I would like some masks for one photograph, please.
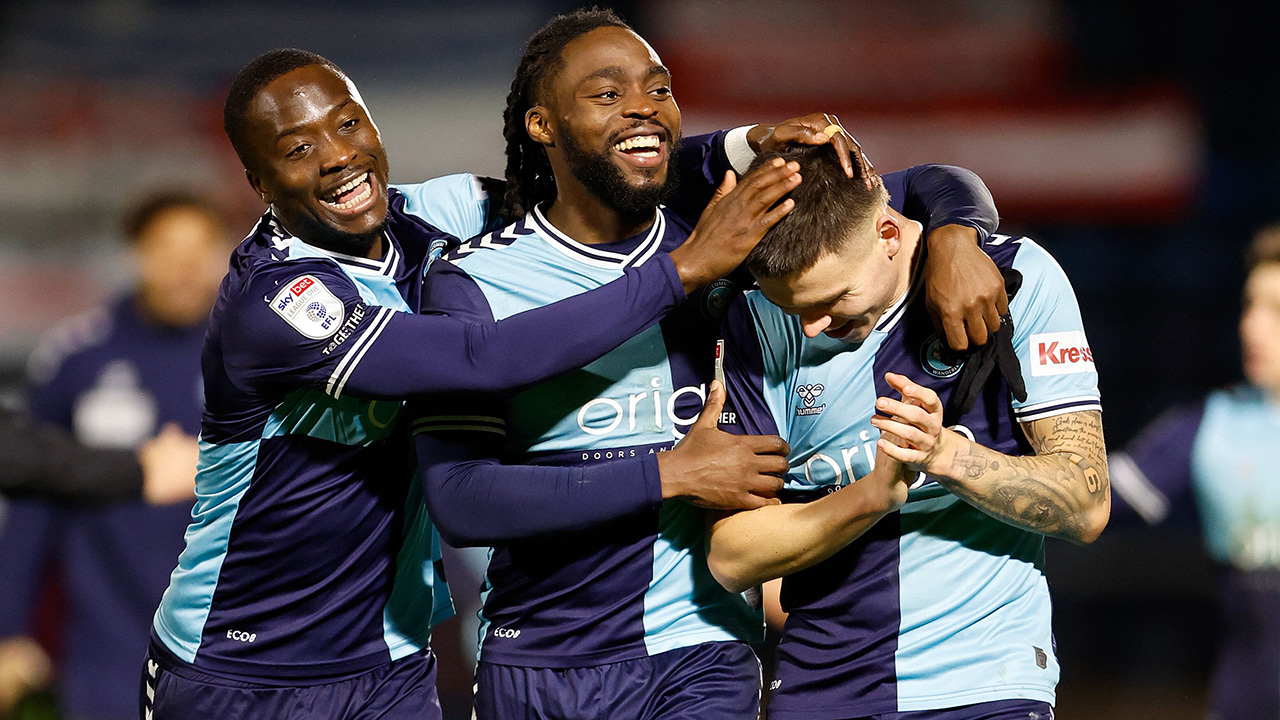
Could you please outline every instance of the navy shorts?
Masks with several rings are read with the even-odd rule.
[[[354,720],[440,720],[442,716],[436,689],[436,661],[429,648],[349,678],[323,684],[299,686],[275,686],[235,681],[166,663],[163,667],[149,653],[143,668],[140,696],[140,720]]]
[[[889,713],[878,714],[865,718],[854,720],[1054,720],[1053,709],[1048,703],[1026,699],[1013,699],[982,703],[947,709]]]
[[[715,642],[674,650],[644,658],[591,667],[555,669],[518,667],[481,662],[477,668],[475,704],[477,720],[756,720],[760,702],[760,664],[750,646],[736,642]]]

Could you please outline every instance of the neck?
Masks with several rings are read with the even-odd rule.
[[[898,256],[905,260],[898,268],[898,278],[894,294],[895,302],[908,292],[914,281],[923,268],[923,259],[922,226],[917,222],[904,218],[901,244]]]
[[[563,172],[556,172],[557,197],[546,211],[546,218],[561,231],[583,244],[596,244],[614,242],[638,234],[654,222],[654,209],[647,210],[638,216],[625,215],[601,201],[574,178]]]
[[[372,260],[380,260],[385,254],[384,240],[385,228],[379,229],[371,241],[366,242],[368,236],[345,236],[342,241],[334,241],[321,238],[308,238],[296,233],[288,227],[273,206],[272,213],[283,230],[290,235],[308,244],[330,252]]]

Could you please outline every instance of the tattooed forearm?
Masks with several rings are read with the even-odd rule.
[[[1037,454],[1032,456],[1007,456],[967,440],[955,453],[948,477],[937,477],[938,481],[956,494],[990,515],[1021,528],[1079,543],[1091,542],[1102,530],[1109,514],[1109,485],[1100,413],[1093,411],[1067,414],[1025,424],[1024,429]]]

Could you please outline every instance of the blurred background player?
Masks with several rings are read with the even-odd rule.
[[[30,360],[30,408],[34,417],[69,429],[79,441],[91,447],[133,451],[161,438],[182,440],[188,447],[189,476],[194,477],[195,441],[203,405],[199,352],[232,239],[220,210],[202,196],[168,193],[143,199],[123,225],[136,262],[137,280],[133,288],[106,308],[69,321],[49,334]],[[0,529],[0,636],[20,636],[30,632],[33,609],[42,592],[43,569],[51,562],[66,600],[59,633],[59,696],[69,718],[123,719],[136,717],[136,664],[144,652],[151,614],[165,587],[190,517],[192,484],[183,495],[158,506],[136,502],[90,507],[32,501],[12,501]],[[35,662],[29,652],[23,662]]]
[[[0,495],[39,498],[77,504],[99,504],[120,501],[143,500],[152,504],[164,505],[190,498],[197,446],[193,439],[177,428],[166,428],[135,450],[121,450],[88,446],[78,442],[69,430],[51,423],[35,421],[28,414],[0,407]]]
[[[1214,391],[1194,407],[1171,410],[1155,421],[1123,450],[1110,456],[1111,474],[1119,509],[1131,509],[1149,524],[1158,524],[1171,517],[1197,516],[1206,551],[1219,568],[1220,639],[1210,697],[1210,716],[1216,720],[1238,720],[1280,717],[1280,224],[1259,230],[1247,254],[1247,273],[1239,329],[1246,383]]]

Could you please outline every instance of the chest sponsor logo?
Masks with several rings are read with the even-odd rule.
[[[1095,371],[1093,355],[1083,331],[1068,331],[1064,332],[1033,334],[1030,339],[1031,369],[1034,377],[1083,373]]]
[[[600,437],[618,433],[665,431],[670,427],[672,436],[677,440],[683,438],[688,427],[696,422],[707,396],[707,385],[686,386],[664,393],[671,386],[655,376],[650,383],[650,389],[628,395],[624,398],[597,397],[584,404],[579,410],[576,417],[579,429],[589,435]],[[688,412],[691,403],[682,400],[687,394],[697,398],[697,410],[687,417],[681,416],[681,412]]]
[[[795,411],[797,416],[807,416],[818,415],[825,409],[826,405],[815,405],[816,401],[823,393],[825,389],[822,384],[805,384],[797,387],[796,392],[802,402],[802,406],[796,407]]]
[[[302,335],[313,340],[325,339],[333,335],[343,323],[344,305],[319,279],[311,275],[304,275],[290,282],[271,302],[271,309]]]

